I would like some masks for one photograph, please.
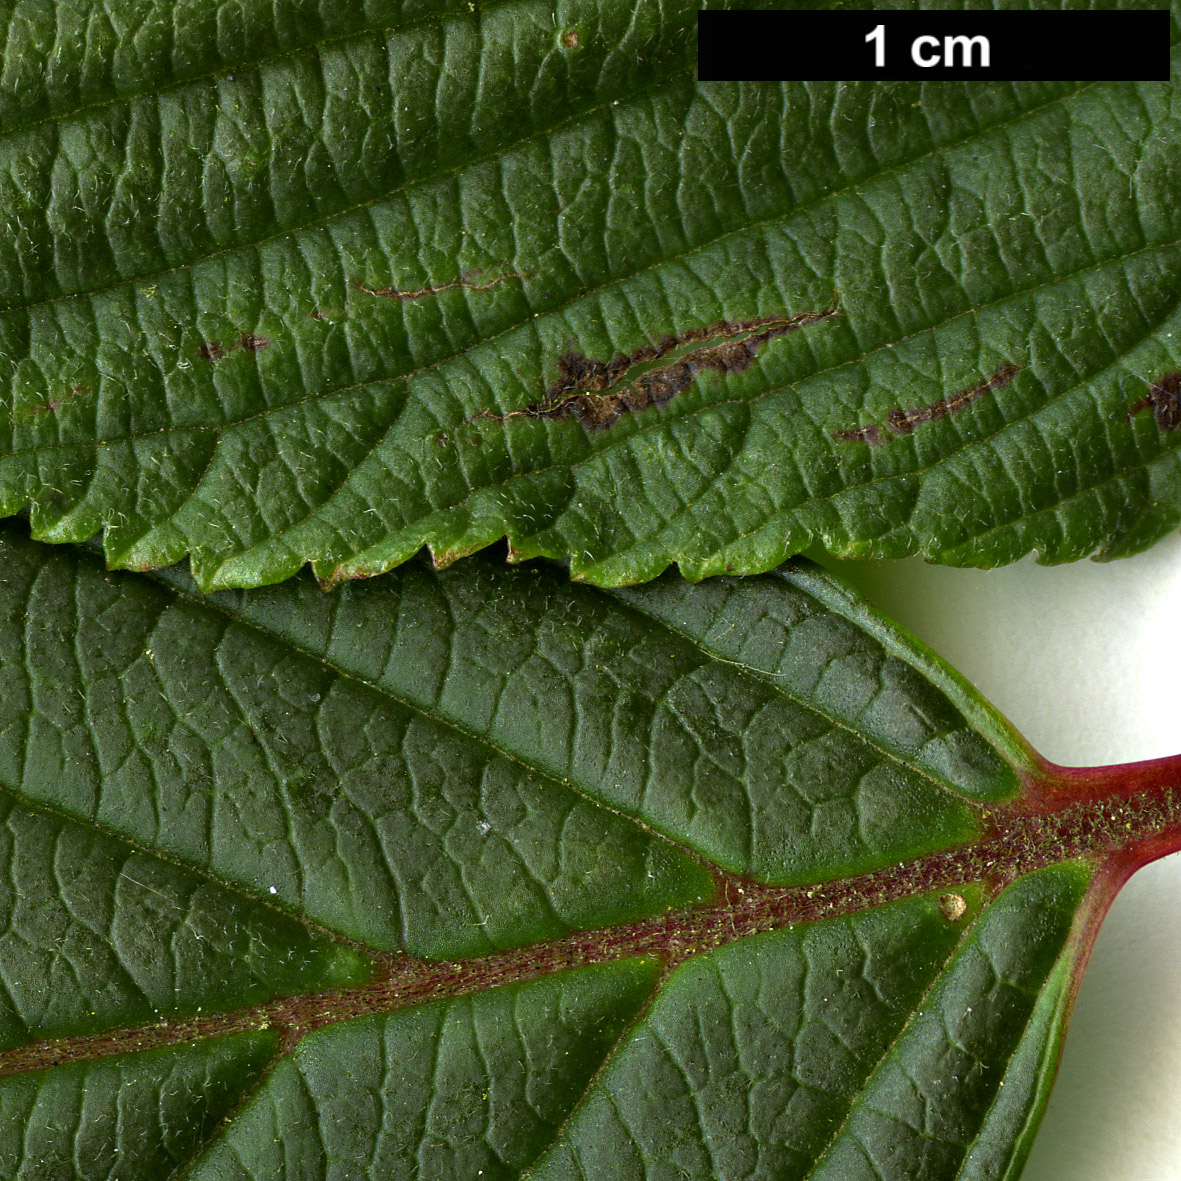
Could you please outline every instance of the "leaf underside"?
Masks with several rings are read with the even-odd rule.
[[[994,565],[1034,550],[1048,561],[1127,554],[1148,545],[1181,520],[1181,319],[1181,140],[1171,83],[695,83],[695,3],[513,1],[340,5],[244,0],[224,13],[198,0],[67,6],[35,0],[10,6],[0,113],[0,512],[29,507],[38,538],[79,543],[101,529],[110,563],[140,570],[190,558],[203,589],[276,583],[309,562],[325,583],[388,570],[427,545],[441,564],[507,536],[511,556],[567,559],[574,576],[605,586],[642,582],[675,562],[687,576],[766,571],[810,544],[848,556],[920,554],[956,564]]]
[[[0,1169],[9,1177],[232,1178],[895,1178],[915,1181],[1016,1176],[1047,1095],[1072,994],[1099,917],[1128,867],[1181,832],[1180,769],[1171,764],[1141,785],[1069,790],[953,672],[816,567],[800,562],[763,576],[607,590],[570,584],[564,572],[476,557],[441,572],[418,560],[383,578],[323,593],[310,576],[262,590],[201,595],[187,573],[112,574],[96,550],[42,545],[10,522],[0,534]]]
[[[1179,107],[1171,84],[696,84],[694,4],[367,1],[8,2],[0,96],[0,515],[28,508],[31,525],[0,523],[0,1176],[45,1179],[679,1178],[1014,1179],[1045,1102],[1074,988],[1101,914],[1127,871],[1178,842],[1177,765],[1106,777],[1050,769],[951,670],[816,568],[798,561],[754,578],[619,589],[677,565],[688,576],[769,571],[801,547],[989,565],[1035,550],[1049,561],[1133,553],[1181,520]],[[573,573],[482,558],[434,569],[504,537],[511,561],[553,556]],[[321,593],[319,586],[400,567],[386,578]]]

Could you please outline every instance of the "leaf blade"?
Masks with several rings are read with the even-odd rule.
[[[536,4],[348,23],[280,30],[281,55],[167,92],[200,133],[169,172],[149,172],[103,206],[124,155],[147,154],[172,124],[152,107],[139,148],[130,121],[103,129],[123,100],[96,82],[99,105],[49,120],[80,120],[77,151],[60,156],[63,215],[30,189],[9,199],[45,223],[27,241],[62,259],[80,232],[110,236],[121,206],[141,205],[105,291],[98,244],[50,301],[0,314],[12,433],[0,464],[0,501],[9,513],[28,501],[38,537],[78,542],[101,528],[110,561],[130,567],[167,564],[190,552],[204,588],[278,581],[308,562],[328,581],[386,570],[425,545],[446,560],[507,536],[515,554],[569,558],[576,575],[609,585],[649,579],[675,561],[688,576],[766,570],[812,542],[841,554],[919,552],[950,562],[993,565],[1034,549],[1052,561],[1143,547],[1172,526],[1178,505],[1173,437],[1142,413],[1114,427],[1177,362],[1176,111],[1163,84],[1015,84],[1002,88],[692,86],[688,7],[637,20],[627,4],[572,5],[558,31]],[[668,403],[625,412],[604,432],[568,417],[521,415],[550,396],[564,354],[601,366],[660,347],[661,338],[684,339],[681,360],[658,367]],[[827,309],[837,288],[841,315],[734,355],[735,325]],[[225,183],[216,201],[192,179],[203,159]],[[338,79],[364,110],[346,119],[325,80]],[[157,236],[208,222],[180,253]],[[100,194],[81,226],[70,186]],[[204,29],[194,28],[195,59],[212,61]],[[639,360],[621,388],[634,402]],[[843,436],[873,428],[881,446]]]
[[[297,1175],[319,1151],[332,1167],[377,1175],[482,1176],[505,1178],[519,1176],[552,1135],[572,1102],[656,984],[653,963],[623,961],[493,991],[467,1000],[440,1002],[390,1017],[365,1019],[315,1036],[279,1068],[231,1128],[196,1165],[191,1176],[198,1179]],[[330,1114],[319,1133],[313,1121],[301,1120],[290,1096],[300,1091],[314,1095],[313,1109]],[[524,1048],[522,1072],[500,1077],[489,1067]],[[369,1101],[384,1109],[382,1117],[361,1122],[348,1117],[358,1103]],[[479,1094],[477,1110],[465,1098],[473,1092]]]
[[[262,1029],[283,1036],[278,1054],[222,1107],[192,1090],[188,1169],[215,1175],[330,1175],[372,1155],[396,1174],[421,1159],[428,1174],[576,1175],[577,1159],[603,1175],[659,1174],[668,1162],[702,1175],[803,1174],[813,1167],[857,1175],[856,1141],[877,1145],[875,1167],[933,1180],[1016,1170],[1044,1103],[1070,1000],[1096,924],[1128,866],[1174,846],[1181,828],[1176,761],[1116,771],[1048,769],[967,685],[913,639],[805,562],[765,577],[609,591],[571,585],[563,572],[474,559],[443,572],[422,564],[324,596],[311,579],[204,600],[181,570],[147,576],[104,573],[94,552],[36,544],[10,525],[0,536],[0,786],[52,832],[74,831],[93,868],[74,891],[94,909],[97,882],[124,883],[106,906],[134,938],[149,999],[112,1000],[101,958],[66,955],[91,990],[59,997],[61,1015],[24,1006],[19,1044],[0,1051],[0,1071],[29,1096],[69,1086],[96,1063],[135,1074],[160,1051],[187,1053]],[[381,882],[355,857],[365,807],[379,827],[401,780],[427,787],[402,810],[421,826],[414,842],[396,825],[382,855],[400,890],[415,881],[434,925],[379,907]],[[818,842],[812,817],[875,771],[887,767],[885,807],[925,837],[863,851],[867,818]],[[0,890],[0,919],[40,924],[49,949],[62,903],[81,927],[94,920],[42,867],[15,881],[31,898]],[[206,812],[189,809],[187,840],[166,771],[185,755],[184,790],[236,818],[221,839],[268,849],[230,874],[199,840]],[[728,793],[737,836],[762,834],[738,874],[724,864],[725,840],[705,858],[687,799],[714,824]],[[160,973],[182,940],[159,893],[202,895],[209,918],[180,977]],[[116,1148],[121,1124],[97,1099],[78,1132],[96,1169]],[[627,778],[617,750],[648,750],[635,817],[608,802]],[[915,1080],[932,1128],[902,1135],[897,1116],[902,1068]],[[0,939],[0,975],[38,996],[40,968]],[[428,744],[377,742],[394,710],[432,727]],[[479,882],[484,847],[514,845],[523,859]],[[540,815],[556,799],[561,826],[530,825],[523,799]],[[420,1068],[437,1051],[448,1065],[431,1091]],[[639,1122],[615,1143],[606,1110]],[[348,798],[355,818],[341,824],[341,787],[369,783]],[[448,866],[464,872],[458,893],[441,888]],[[187,726],[159,726],[160,701]],[[831,758],[815,759],[817,717]],[[734,736],[758,739],[737,763]],[[319,1071],[309,1092],[300,1054]]]
[[[370,975],[369,960],[252,900],[80,823],[18,804],[6,791],[1,801],[6,935],[0,943],[0,977],[4,982],[0,1019],[0,1047],[8,1050],[45,1037],[86,1037],[114,1027],[149,1024],[163,1014],[185,1018],[207,1008],[233,1008],[292,993],[357,983]]]
[[[128,1177],[158,1177],[184,1164],[243,1093],[258,1079],[274,1049],[274,1036],[261,1033],[130,1055],[122,1060],[81,1063],[0,1079],[0,1110],[5,1116],[0,1141],[0,1162],[10,1175],[64,1176],[76,1169],[75,1175],[95,1176],[116,1166]]]

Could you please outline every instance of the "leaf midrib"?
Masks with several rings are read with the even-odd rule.
[[[278,997],[255,1006],[72,1037],[32,1042],[0,1052],[0,1076],[268,1026],[284,1032],[289,1047],[313,1030],[368,1014],[388,1013],[437,1000],[451,999],[581,966],[650,954],[665,960],[665,974],[692,957],[753,935],[850,915],[908,898],[973,884],[987,885],[984,913],[1000,891],[1029,872],[1085,857],[1097,863],[1124,856],[1148,835],[1181,832],[1181,760],[1168,760],[1164,783],[1130,797],[1113,795],[1059,803],[1053,814],[1031,812],[1019,803],[993,813],[1001,826],[1001,835],[950,851],[934,853],[868,873],[815,886],[767,887],[721,872],[722,889],[715,900],[613,926],[577,931],[548,941],[457,961],[429,961],[401,953],[374,956],[384,973],[362,984]]]

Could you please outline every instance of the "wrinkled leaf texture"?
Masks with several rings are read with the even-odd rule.
[[[475,556],[443,572],[418,559],[385,577],[323,593],[309,575],[273,588],[202,595],[185,572],[109,573],[97,551],[39,544],[10,522],[0,544],[0,1176],[26,1178],[362,1179],[393,1178],[883,1178],[907,1181],[1017,1177],[1047,1095],[1073,991],[1101,915],[1127,872],[1181,837],[1181,762],[1076,773],[1046,766],[952,671],[818,568],[800,561],[763,576],[688,584],[671,573],[642,588],[609,590],[571,584],[564,571]]]
[[[28,507],[36,537],[80,543],[100,529],[107,562],[148,571],[191,555],[193,574],[111,575],[96,552],[40,546],[9,524],[0,539],[0,1175],[26,1178],[713,1177],[1015,1177],[1044,1103],[1073,989],[1098,919],[1127,871],[1176,843],[1175,765],[1106,778],[1049,769],[946,667],[811,566],[691,589],[671,577],[632,592],[570,587],[563,573],[475,559],[443,574],[420,562],[325,598],[309,577],[251,595],[203,590],[278,582],[308,563],[324,583],[398,567],[425,544],[442,563],[507,535],[510,558],[559,557],[592,583],[768,569],[810,541],[842,554],[921,553],[985,565],[1035,549],[1051,560],[1140,549],[1179,520],[1176,434],[1145,400],[1177,363],[1178,141],[1171,85],[1077,83],[983,86],[695,85],[689,5],[486,3],[37,3],[8,4],[0,88],[0,388],[9,436],[0,455],[0,512]],[[598,431],[587,413],[625,407]]]
[[[275,583],[309,562],[326,583],[387,570],[427,545],[442,563],[507,536],[511,556],[567,559],[575,576],[608,586],[641,582],[674,563],[688,576],[764,571],[811,544],[848,556],[923,554],[949,563],[993,565],[1035,550],[1049,561],[1127,554],[1148,545],[1181,519],[1178,441],[1158,382],[1181,367],[1181,141],[1176,90],[1170,83],[696,84],[694,3],[419,0],[246,0],[220,7],[198,0],[9,0],[0,104],[0,512],[29,506],[40,539],[81,542],[101,529],[110,563],[140,570],[190,558],[203,589]]]

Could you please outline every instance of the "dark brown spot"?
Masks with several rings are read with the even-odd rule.
[[[1163,376],[1150,386],[1148,394],[1133,405],[1126,416],[1129,421],[1138,413],[1151,406],[1158,426],[1161,430],[1172,431],[1181,426],[1181,373],[1171,372]]]
[[[233,347],[250,351],[256,351],[268,347],[271,342],[269,339],[253,334],[246,334],[239,338]]]
[[[198,353],[200,357],[211,362],[215,362],[220,359],[226,354],[219,341],[213,341],[204,343],[198,348]]]
[[[806,326],[840,314],[836,304],[823,311],[771,316],[745,321],[717,321],[706,327],[690,329],[607,360],[593,359],[571,350],[558,358],[558,379],[541,400],[522,409],[501,415],[486,411],[472,417],[502,422],[519,417],[538,419],[576,419],[589,431],[608,430],[625,414],[665,405],[692,385],[700,372],[739,373],[747,370],[766,343]],[[700,347],[693,348],[662,365],[657,365],[680,347],[700,343]],[[654,365],[627,380],[637,366]]]
[[[887,411],[882,424],[872,423],[860,427],[834,432],[832,437],[839,441],[862,441],[874,447],[888,442],[891,436],[911,434],[916,426],[953,414],[973,403],[986,393],[1005,387],[1021,369],[1021,365],[1011,364],[1001,367],[988,377],[958,392],[925,405],[909,408],[898,407]]]

